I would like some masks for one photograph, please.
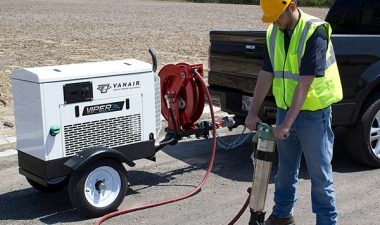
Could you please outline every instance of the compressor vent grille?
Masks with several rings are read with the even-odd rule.
[[[155,88],[155,109],[156,127],[156,134],[157,136],[161,129],[161,101],[160,84],[160,80],[159,76],[154,76]]]
[[[141,133],[141,118],[140,114],[136,114],[132,115],[94,121],[70,125],[64,126],[64,137],[66,149],[65,150],[66,156],[71,156],[78,152],[79,152],[86,148],[96,146],[102,146],[111,148],[133,143],[140,142],[142,138]]]

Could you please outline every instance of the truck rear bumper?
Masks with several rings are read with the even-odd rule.
[[[245,118],[248,112],[249,111],[242,109],[247,107],[243,107],[243,102],[242,100],[243,96],[252,96],[252,94],[237,91],[228,89],[215,87],[213,86],[208,86],[209,90],[211,94],[214,105],[220,107],[222,111],[226,112],[230,114],[234,114],[236,116]],[[275,102],[273,97],[268,96],[264,101],[260,111],[259,112],[259,117],[265,122],[272,124],[275,122],[276,110]]]

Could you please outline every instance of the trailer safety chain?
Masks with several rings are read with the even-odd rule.
[[[244,125],[244,128],[241,134],[233,141],[229,143],[223,140],[217,132],[217,145],[223,149],[228,151],[229,150],[235,149],[240,146],[244,143],[245,143],[248,138],[250,137],[251,133],[252,132],[247,133],[243,133],[246,131],[246,127]]]

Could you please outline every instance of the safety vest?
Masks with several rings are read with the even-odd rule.
[[[278,26],[271,24],[268,29],[266,37],[268,50],[274,73],[272,89],[277,106],[283,109],[288,110],[291,105],[294,93],[300,76],[299,71],[301,64],[301,60],[305,51],[306,42],[312,35],[317,28],[322,25],[326,27],[328,32],[328,46],[326,54],[326,62],[325,73],[323,77],[315,77],[307,94],[307,96],[301,110],[309,110],[313,111],[325,108],[339,101],[343,98],[343,93],[333,47],[330,39],[332,31],[330,25],[326,22],[305,13],[300,10],[300,18],[293,32],[287,53],[285,53],[284,40],[284,33],[279,30]]]

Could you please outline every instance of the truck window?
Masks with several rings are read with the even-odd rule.
[[[326,18],[326,21],[329,22],[332,27],[333,33],[340,34],[353,34],[358,33],[357,28],[360,12],[360,1],[336,1],[330,10]]]
[[[360,23],[360,31],[361,33],[372,34],[380,34],[380,1],[376,0],[368,0],[363,3],[361,16]]]

